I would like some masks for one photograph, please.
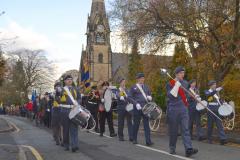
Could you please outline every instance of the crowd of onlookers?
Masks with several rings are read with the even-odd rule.
[[[32,100],[30,100],[26,103],[22,105],[1,105],[0,103],[0,114],[8,115],[25,117],[31,120],[36,122],[36,125],[43,125],[47,127],[50,127],[51,121],[51,116],[53,101],[53,96],[49,93],[46,92],[43,96],[37,96]]]

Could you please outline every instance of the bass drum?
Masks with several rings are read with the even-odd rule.
[[[206,106],[207,107],[208,104],[207,101],[201,101],[201,103],[197,103],[197,105],[196,105],[196,110],[201,113],[206,113],[207,110],[206,109],[204,106]],[[201,103],[203,103],[201,104]],[[204,104],[202,105],[202,104]],[[203,106],[203,105],[205,105]]]
[[[112,90],[110,89],[106,89],[105,93],[104,94],[104,103],[105,111],[108,112],[111,110],[112,104]]]
[[[230,105],[226,103],[222,103],[224,104],[220,106],[218,110],[219,115],[224,119],[232,119],[234,116],[234,110],[233,106]]]
[[[113,87],[115,86],[111,86],[105,91],[104,96],[104,103],[105,111],[108,112],[111,110],[116,111],[117,111],[117,95],[116,97],[117,92],[117,88]]]

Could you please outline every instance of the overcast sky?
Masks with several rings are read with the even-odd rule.
[[[87,16],[90,12],[92,0],[2,0],[1,3],[0,12],[5,11],[6,13],[0,17],[0,38],[11,38],[17,36],[17,38],[14,47],[20,48],[39,49],[45,49],[48,53],[48,57],[56,63],[58,75],[57,76],[66,71],[72,69],[78,69],[79,66],[82,48],[82,44],[86,45],[86,35],[85,37],[86,30]],[[112,49],[117,52],[121,51],[115,39]],[[109,5],[107,0],[106,1],[106,6]]]

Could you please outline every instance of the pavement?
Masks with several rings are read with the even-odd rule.
[[[203,142],[193,141],[193,146],[199,149],[199,153],[191,158],[186,158],[184,155],[184,149],[181,137],[179,137],[176,151],[178,155],[172,155],[168,154],[168,136],[158,133],[152,133],[152,139],[155,144],[151,147],[145,146],[144,138],[144,134],[142,130],[139,133],[138,139],[139,143],[138,145],[134,145],[128,141],[120,142],[119,143],[118,138],[113,138],[109,137],[109,133],[107,131],[105,136],[101,137],[94,132],[88,132],[80,130],[79,135],[79,143],[80,149],[76,154],[69,151],[64,151],[62,147],[56,146],[53,140],[51,130],[43,127],[36,127],[33,122],[21,117],[5,116],[0,116],[2,118],[14,125],[15,130],[8,133],[0,133],[0,160],[44,160],[96,160],[150,160],[190,160],[194,159],[199,160],[240,160],[240,145],[231,145],[222,146],[218,144],[210,144]],[[127,134],[125,128],[125,136]]]

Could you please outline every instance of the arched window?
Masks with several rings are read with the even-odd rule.
[[[98,61],[99,63],[103,63],[103,54],[101,53],[99,53],[98,57]]]

